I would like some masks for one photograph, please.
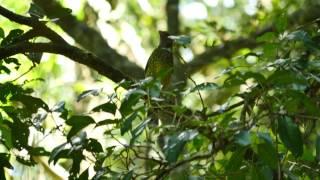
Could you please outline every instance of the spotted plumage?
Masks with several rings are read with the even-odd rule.
[[[170,84],[172,71],[173,71],[173,55],[172,50],[173,40],[169,38],[169,33],[164,31],[159,31],[160,38],[160,42],[158,47],[153,51],[148,60],[145,70],[145,76],[148,77],[150,76],[156,78],[160,78],[163,88],[167,88]]]

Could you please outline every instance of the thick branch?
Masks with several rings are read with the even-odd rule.
[[[73,16],[67,13],[61,13],[66,15],[62,17],[56,22],[69,36],[74,38],[76,42],[86,49],[92,52],[98,56],[103,60],[108,59],[108,61],[104,62],[113,67],[120,70],[125,74],[135,79],[138,79],[144,77],[144,72],[142,68],[138,66],[134,63],[128,60],[128,58],[119,54],[116,50],[112,49],[108,44],[103,38],[99,32],[94,29],[87,26],[86,24],[79,21]],[[33,1],[43,8],[47,15],[51,18],[56,18],[57,12],[64,12],[65,10],[57,1],[51,0],[35,0]]]
[[[179,0],[167,0],[166,7],[167,24],[168,32],[173,35],[178,35],[179,33],[179,29],[180,25],[179,20]]]
[[[35,52],[45,52],[59,54],[63,55],[77,62],[85,65],[97,71],[101,74],[104,75],[117,82],[123,79],[130,79],[124,76],[121,72],[111,67],[102,60],[90,53],[87,53],[76,47],[68,45],[64,45],[56,43],[35,43],[23,42],[0,48],[0,60],[20,53]]]
[[[45,25],[45,22],[42,22],[35,18],[28,17],[16,14],[0,6],[0,14],[10,20],[14,22],[32,27],[40,35],[47,37],[49,39],[54,42],[65,43],[67,42],[62,38],[60,36]]]

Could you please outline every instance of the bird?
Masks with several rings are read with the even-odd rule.
[[[163,89],[168,89],[166,88],[170,87],[171,82],[171,78],[173,71],[173,64],[174,66],[173,57],[173,39],[170,38],[170,34],[166,31],[158,31],[160,39],[158,47],[154,49],[149,58],[148,59],[147,64],[145,70],[145,77],[152,77],[160,80]]]

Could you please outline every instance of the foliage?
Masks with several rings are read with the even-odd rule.
[[[0,82],[0,141],[4,148],[0,155],[0,179],[4,178],[5,170],[14,168],[12,158],[25,166],[36,166],[38,157],[47,157],[49,164],[59,164],[68,170],[69,179],[134,179],[191,177],[196,178],[207,177],[214,179],[228,178],[233,179],[296,179],[300,178],[315,179],[320,175],[320,137],[317,133],[319,129],[320,48],[319,43],[319,26],[317,21],[302,25],[297,28],[289,27],[287,14],[280,14],[273,29],[258,36],[255,41],[260,45],[252,48],[239,58],[239,62],[229,66],[213,81],[199,83],[189,76],[191,86],[173,85],[170,90],[162,90],[158,79],[147,78],[136,80],[122,80],[111,92],[105,93],[101,89],[94,87],[79,94],[74,103],[80,103],[91,98],[98,97],[105,101],[92,107],[90,112],[74,112],[62,99],[53,106],[49,105],[41,98],[35,96],[37,89],[29,88],[27,82],[19,83],[15,80]],[[20,29],[13,29],[7,34],[0,28],[1,47],[0,51],[11,46],[28,33]],[[44,147],[29,140],[35,132],[42,134],[44,139],[51,134],[60,134],[64,140],[53,148]],[[0,75],[14,76],[12,72],[17,71],[22,64],[20,58],[8,57],[0,61]],[[203,95],[207,93],[221,93],[230,92],[221,105],[212,106]],[[195,96],[201,105],[200,111],[182,103],[181,99]],[[26,54],[34,67],[41,63],[42,54],[38,52]],[[44,18],[44,12],[33,4],[29,11],[33,18]],[[186,46],[190,39],[185,36],[176,36],[178,44]],[[243,66],[242,62],[251,57],[256,58],[256,63]],[[90,134],[97,130],[103,131],[102,135]],[[21,155],[23,151],[26,155]]]

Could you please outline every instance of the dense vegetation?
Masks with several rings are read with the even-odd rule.
[[[0,7],[0,60],[0,179],[12,178],[35,179],[43,177],[50,179],[223,179],[316,179],[320,177],[320,110],[320,21],[319,2],[310,0],[259,0],[255,1],[211,0],[196,1],[180,0],[121,1],[114,0],[82,1],[77,9],[68,7],[68,1],[38,0],[17,3],[13,0],[4,2]],[[176,37],[174,50],[175,60],[173,81],[170,88],[163,90],[159,80],[144,76],[143,67],[151,50],[158,44],[158,29],[167,30]],[[108,12],[102,9],[96,2],[104,2]],[[68,58],[60,59],[47,53],[61,55]],[[77,63],[70,66],[69,61]]]

